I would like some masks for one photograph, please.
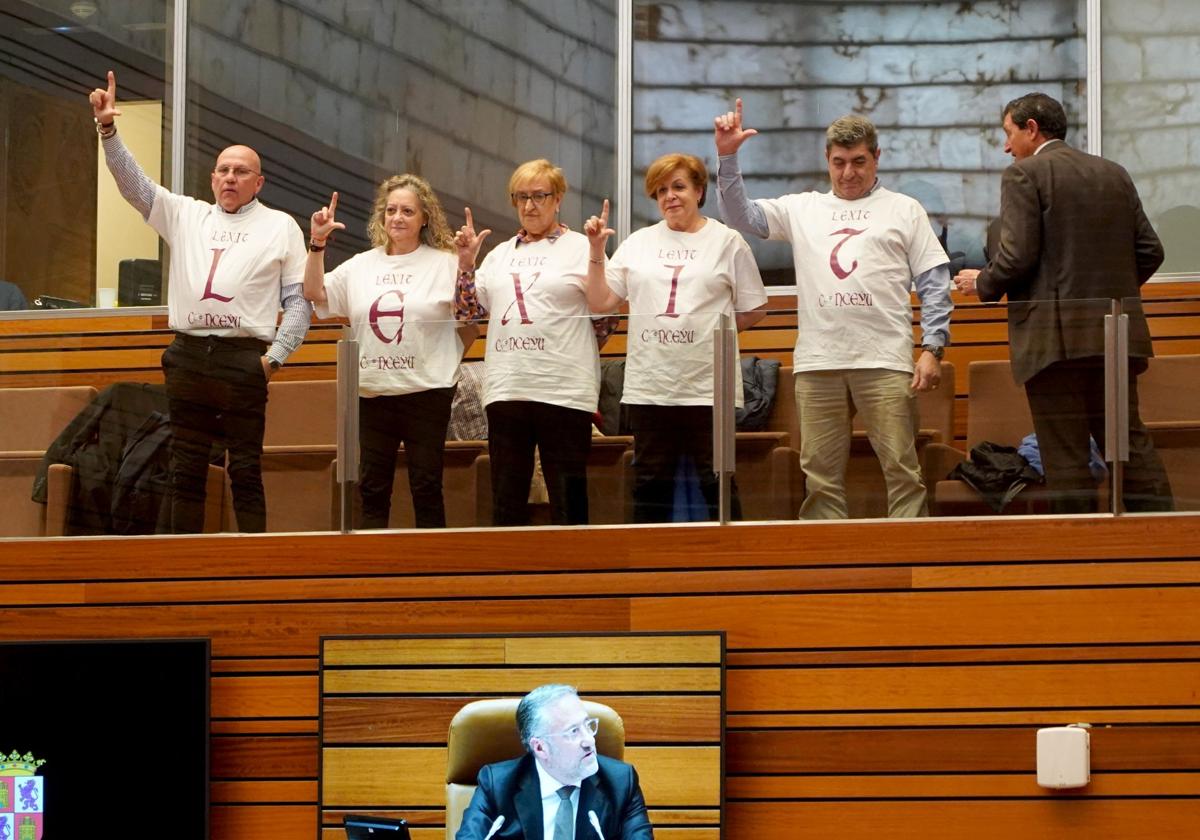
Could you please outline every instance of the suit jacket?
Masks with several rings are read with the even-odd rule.
[[[518,759],[487,765],[479,772],[477,788],[465,813],[455,840],[484,840],[496,817],[504,814],[505,822],[493,840],[543,840],[543,816],[539,780],[532,755],[527,754]],[[598,840],[588,817],[588,810],[595,811],[602,828],[604,840],[652,840],[653,836],[636,770],[629,764],[599,755],[599,772],[582,781],[575,831],[575,840]]]
[[[1054,362],[1104,354],[1104,320],[1114,298],[1121,301],[1129,318],[1130,356],[1153,356],[1148,327],[1141,307],[1140,288],[1164,260],[1162,245],[1144,212],[1130,176],[1120,165],[1075,149],[1060,141],[1051,141],[1039,153],[1012,164],[1002,176],[1000,234],[976,283],[981,301],[998,301],[1007,294],[1012,367],[1016,381],[1022,383]]]

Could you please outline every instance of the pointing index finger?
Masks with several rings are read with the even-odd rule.
[[[735,99],[735,127],[740,128],[742,124],[743,116],[743,105],[741,97]]]
[[[335,214],[338,200],[338,192],[334,191],[331,196],[331,200],[328,209],[328,214],[331,218]]]
[[[610,206],[609,199],[605,198],[603,202],[601,215],[599,220],[601,228],[607,227]]]
[[[116,90],[115,73],[110,69],[107,73],[107,93],[115,102]]]
[[[465,219],[465,225],[469,230],[474,231],[473,219],[472,210],[468,207],[464,207]]]

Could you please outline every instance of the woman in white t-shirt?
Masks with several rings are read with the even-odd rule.
[[[515,170],[509,181],[510,198],[522,227],[514,238],[497,245],[475,270],[479,246],[491,230],[476,233],[469,209],[457,237],[459,264],[456,315],[471,320],[487,319],[485,405],[488,419],[494,525],[501,526],[529,524],[528,499],[533,472],[535,446],[540,454],[553,524],[587,524],[588,518],[586,462],[590,450],[592,417],[597,407],[599,384],[598,346],[584,288],[588,257],[588,240],[559,221],[558,213],[568,185],[560,168],[542,159],[526,162]]]
[[[709,176],[702,161],[695,156],[675,153],[662,156],[649,166],[645,178],[646,195],[657,202],[663,220],[633,233],[605,265],[605,244],[613,231],[607,227],[608,203],[583,226],[590,244],[587,296],[593,313],[611,312],[625,300],[629,302],[627,353],[622,402],[627,405],[634,438],[634,520],[639,523],[671,521],[675,515],[676,478],[694,468],[710,519],[716,518],[720,482],[712,470],[713,332],[722,314],[733,314],[738,331],[758,322],[766,313],[767,297],[754,257],[742,236],[702,213]],[[734,391],[736,406],[743,404],[739,365]],[[739,516],[736,493],[732,505],[735,517]]]
[[[324,248],[331,233],[346,226],[335,219],[338,193],[332,195],[330,204],[313,214],[304,292],[320,317],[347,317],[359,346],[360,486],[363,528],[387,528],[398,446],[403,442],[417,527],[445,527],[442,475],[446,432],[464,346],[453,311],[455,263],[451,233],[436,195],[425,180],[409,173],[389,177],[378,187],[368,228],[373,248],[354,256],[327,274],[324,270]]]

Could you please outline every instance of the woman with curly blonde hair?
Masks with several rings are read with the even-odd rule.
[[[464,346],[453,311],[457,264],[452,236],[440,204],[428,181],[408,173],[389,177],[378,186],[368,230],[374,248],[354,256],[327,274],[324,269],[324,251],[329,235],[346,225],[335,220],[338,194],[313,215],[304,291],[320,317],[347,317],[360,349],[359,367],[362,522],[364,528],[387,528],[398,446],[403,442],[417,527],[445,527],[442,475],[446,432]]]

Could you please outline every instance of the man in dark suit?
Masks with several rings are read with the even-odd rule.
[[[1055,512],[1091,512],[1098,508],[1097,486],[1089,471],[1089,436],[1103,442],[1105,407],[1104,317],[1118,299],[1129,317],[1129,460],[1124,477],[1124,506],[1130,510],[1170,510],[1174,506],[1166,473],[1138,413],[1137,378],[1153,354],[1148,326],[1141,306],[1140,287],[1164,260],[1163,246],[1144,213],[1130,175],[1119,165],[1068,146],[1064,141],[1068,122],[1061,104],[1045,94],[1031,93],[1006,104],[1003,114],[1005,149],[1016,160],[1002,175],[1000,231],[984,269],[959,271],[954,283],[963,293],[977,293],[982,301],[998,301],[1007,294],[1012,372],[1025,387]]]
[[[479,774],[477,787],[456,836],[456,840],[515,839],[540,840],[652,840],[653,836],[637,774],[631,765],[596,754],[597,719],[589,717],[574,688],[563,685],[545,685],[531,691],[519,704],[516,715],[517,728],[528,753],[520,758],[484,766]]]

